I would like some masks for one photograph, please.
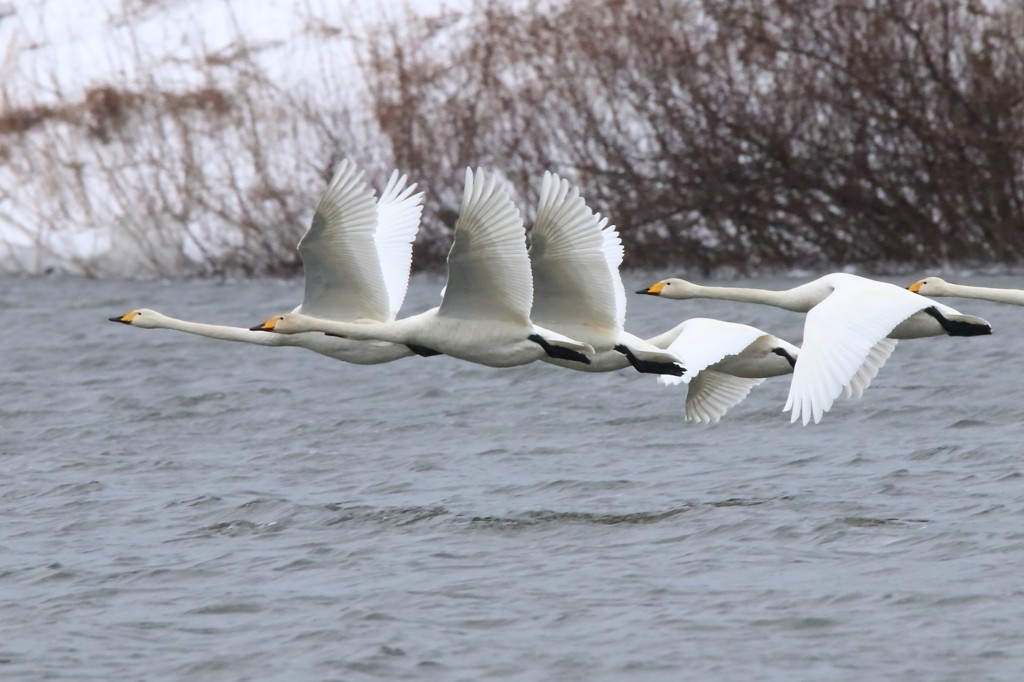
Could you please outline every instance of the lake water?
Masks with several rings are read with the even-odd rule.
[[[631,371],[596,376],[540,364],[498,371],[444,357],[412,358],[373,368],[346,365],[300,349],[255,347],[108,323],[106,318],[142,305],[195,320],[250,326],[299,302],[299,282],[118,282],[44,279],[2,281],[0,436],[0,680],[772,680],[1018,680],[1024,667],[1024,308],[950,299],[948,304],[993,322],[993,337],[903,341],[861,401],[840,400],[820,424],[801,428],[782,414],[789,378],[770,379],[714,428],[682,422],[683,392]],[[802,315],[732,303],[664,300],[630,295],[629,330],[648,336],[692,315],[753,323],[799,344]],[[416,277],[405,310],[415,313],[436,303],[441,279]],[[777,278],[720,282],[786,288],[799,280]],[[976,277],[970,283],[1021,287],[1020,278]],[[637,273],[626,278],[630,291],[657,278]]]

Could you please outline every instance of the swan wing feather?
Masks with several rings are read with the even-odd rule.
[[[622,244],[616,229],[589,208],[577,189],[556,174],[546,171],[543,178],[536,220],[531,233],[530,259],[534,278],[535,296],[531,315],[535,321],[552,325],[587,325],[616,334],[623,330],[625,314],[625,291],[618,272],[623,256]]]
[[[374,235],[377,224],[377,211],[373,190],[363,181],[363,172],[353,163],[343,159],[318,204],[311,225],[297,246],[303,264],[305,281],[303,301],[299,309],[305,314],[335,320],[367,319],[383,321],[388,319],[390,309]]]
[[[727,411],[746,398],[752,389],[765,381],[764,379],[756,379],[742,378],[711,370],[704,370],[690,381],[684,410],[685,420],[708,423],[717,423]]]
[[[392,174],[377,203],[377,224],[375,240],[388,301],[388,320],[395,319],[407,293],[412,256],[413,243],[418,231],[422,212],[423,192],[415,193],[416,185],[407,185],[407,178],[396,170]]]
[[[804,341],[794,372],[786,405],[784,411],[792,410],[791,421],[802,420],[803,425],[812,419],[817,423],[844,389],[852,395],[866,387],[893,350],[895,344],[879,344],[898,324],[915,313],[932,304],[930,300],[884,282],[839,287],[808,312],[804,328]],[[863,368],[867,362],[871,368]]]
[[[695,375],[699,372],[731,355],[737,355],[767,333],[759,329],[748,325],[705,318],[691,318],[683,323],[677,337],[668,345],[667,350],[677,356],[689,374]],[[668,377],[664,383],[674,383]]]
[[[448,257],[448,278],[438,315],[466,319],[492,320],[498,319],[528,326],[533,296],[532,276],[525,240],[525,229],[521,215],[506,191],[500,187],[495,177],[481,170],[467,169],[465,190],[459,217],[456,222],[453,242]]]
[[[844,388],[844,395],[848,398],[860,398],[868,387],[881,368],[895,350],[897,343],[896,339],[883,338],[873,346],[864,362],[852,379]]]

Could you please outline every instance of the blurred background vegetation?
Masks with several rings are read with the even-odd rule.
[[[234,52],[201,55],[207,76],[201,88],[170,89],[156,79],[98,87],[58,104],[17,101],[0,89],[0,161],[10,182],[0,189],[0,223],[59,255],[53,239],[71,226],[112,229],[110,249],[100,257],[61,256],[79,271],[100,276],[121,270],[130,274],[288,274],[300,267],[294,247],[336,162],[346,155],[362,165],[377,185],[397,167],[428,192],[415,266],[442,266],[461,195],[464,166],[483,166],[503,172],[530,223],[543,169],[555,170],[579,184],[588,202],[618,226],[626,245],[626,265],[708,272],[723,266],[747,273],[772,268],[816,269],[854,265],[873,271],[901,266],[1014,265],[1024,259],[1024,2],[969,0],[547,0],[539,2],[474,1],[464,9],[395,17],[370,26],[317,24],[316,31],[355,42],[359,79],[343,73],[315,88],[290,87],[271,79],[240,37]],[[320,61],[331,63],[333,42],[324,41]]]

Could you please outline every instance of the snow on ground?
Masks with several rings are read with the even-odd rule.
[[[373,27],[380,19],[407,16],[412,10],[421,15],[467,6],[470,0],[429,0],[425,2],[242,0],[33,0],[6,5],[0,0],[0,116],[16,110],[81,103],[90,90],[107,86],[126,92],[184,92],[211,85],[235,94],[253,92],[243,73],[231,70],[241,54],[245,69],[257,69],[260,79],[301,100],[329,91],[333,103],[347,97],[350,105],[359,109],[362,83],[354,41],[371,40]],[[154,195],[175,207],[190,198],[178,190],[188,181],[177,157],[182,154],[201,164],[202,181],[212,187],[246,187],[262,169],[252,168],[252,139],[262,140],[273,159],[267,163],[274,187],[307,182],[310,198],[318,194],[321,169],[312,167],[325,143],[323,133],[289,120],[286,112],[277,111],[266,121],[256,121],[243,131],[225,130],[203,122],[190,134],[154,121],[142,128],[153,138],[128,146],[99,145],[76,127],[58,121],[20,133],[8,147],[0,134],[0,160],[10,157],[0,164],[0,273],[38,272],[60,269],[103,275],[157,274],[203,256],[204,240],[221,231],[209,214],[199,212],[178,231],[158,231],[141,226],[165,223],[158,209],[153,209]],[[223,247],[240,245],[237,235],[223,234]],[[160,167],[137,168],[157,159]]]
[[[358,34],[380,19],[409,13],[428,14],[469,4],[466,0],[428,0],[412,3],[369,0],[308,0],[302,3],[283,0],[41,0],[0,7],[0,70],[8,97],[15,103],[22,101],[47,102],[47,98],[81,96],[84,88],[100,84],[133,83],[152,78],[173,81],[189,75],[195,80],[181,85],[202,85],[205,68],[199,61],[206,55],[227,55],[243,43],[255,49],[269,76],[278,82],[301,81],[316,76],[322,43],[336,36],[338,31]],[[334,62],[332,68],[346,68],[352,65]]]

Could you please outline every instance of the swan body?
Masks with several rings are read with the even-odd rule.
[[[406,186],[406,177],[393,172],[379,200],[374,200],[373,191],[362,179],[363,174],[351,161],[343,160],[318,204],[310,227],[297,245],[304,267],[305,287],[303,301],[295,311],[334,319],[358,319],[393,320],[404,299],[408,284],[412,245],[417,232],[422,208],[422,193],[413,194],[416,185]],[[221,340],[249,343],[266,346],[293,346],[305,348],[337,360],[364,365],[385,363],[414,354],[408,347],[384,342],[360,342],[315,334],[279,337],[243,328],[186,321],[143,308],[109,319],[136,327],[170,329]]]
[[[683,415],[687,421],[717,423],[728,410],[743,400],[753,388],[761,384],[766,378],[792,373],[800,348],[752,326],[706,318],[691,318],[649,341],[659,346],[663,345],[683,362],[688,371],[682,377],[660,376],[658,382],[664,385],[689,384]]]
[[[690,318],[666,333],[674,336],[667,346],[669,350],[686,359],[693,367],[694,372],[710,369],[728,373],[740,378],[760,379],[791,374],[800,350],[797,346],[753,326],[708,318]],[[686,378],[668,377],[659,377],[659,382],[667,385],[685,382]],[[649,339],[652,343],[661,344],[663,334]]]
[[[592,346],[595,354],[590,365],[547,356],[541,359],[551,363],[578,370],[599,372],[619,370],[631,364],[639,371],[660,374],[681,375],[684,370],[674,355],[624,330],[626,298],[619,271],[623,256],[623,247],[616,229],[589,208],[577,189],[555,174],[546,171],[543,177],[537,216],[531,235],[532,243],[529,254],[533,276],[534,294],[531,318],[549,329]]]
[[[463,200],[448,260],[448,277],[440,306],[416,315],[389,322],[361,321],[355,323],[334,321],[294,312],[272,317],[252,329],[287,334],[320,331],[356,340],[375,340],[407,345],[422,354],[442,354],[493,367],[509,367],[528,363],[549,355],[588,364],[594,351],[591,346],[534,324],[530,318],[533,286],[522,218],[507,193],[499,188],[495,178],[479,170],[475,174],[468,168]]]
[[[270,331],[285,335],[319,332],[343,337],[348,340],[371,341],[384,341],[410,346],[423,355],[443,354],[476,363],[499,368],[523,365],[539,359],[545,352],[542,342],[571,351],[580,363],[593,352],[592,348],[556,333],[536,326],[499,320],[461,319],[446,317],[436,308],[389,323],[371,322],[338,322],[296,313],[287,313],[273,317],[253,329],[258,333]]]
[[[812,419],[817,423],[841,393],[853,396],[861,395],[895,348],[895,340],[939,335],[968,336],[991,333],[991,326],[980,318],[964,315],[953,309],[894,285],[844,273],[834,273],[785,291],[723,287],[705,287],[679,279],[662,280],[639,292],[674,299],[710,298],[763,304],[807,314],[800,358],[795,367],[785,410],[791,412],[791,420],[806,424]]]
[[[912,292],[931,297],[956,297],[986,300],[994,302],[1018,305],[1024,305],[1024,290],[1015,289],[973,286],[950,283],[939,277],[931,276],[915,282],[907,287]]]

